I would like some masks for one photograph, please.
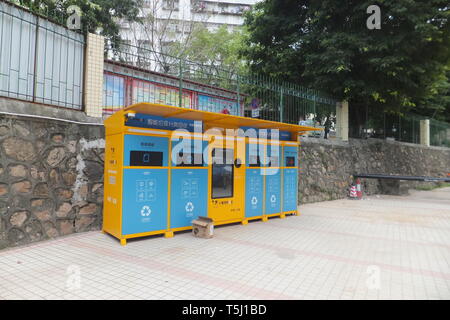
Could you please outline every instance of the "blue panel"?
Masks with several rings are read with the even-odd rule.
[[[150,151],[163,152],[163,166],[168,166],[168,138],[164,137],[145,136],[141,135],[136,135],[126,134],[124,144],[124,166],[130,166],[130,151],[136,151],[140,150],[145,151]]]
[[[263,214],[263,178],[264,178],[262,169],[246,169],[246,174],[245,205],[245,217],[249,217],[260,216]]]
[[[124,84],[125,78],[109,74],[104,74],[103,89],[103,107],[117,107],[125,105],[124,100],[124,91],[125,93]]]
[[[298,182],[298,169],[295,168],[291,169],[283,169],[283,212],[292,211],[296,211],[297,209]]]
[[[260,144],[256,144],[248,143],[250,144],[246,144],[246,161],[245,163],[248,168],[250,165],[254,167],[256,166],[258,167],[262,166],[261,162],[262,162],[264,155],[264,145]],[[255,158],[259,156],[259,164],[257,164],[257,158]],[[253,163],[250,163],[251,159]]]
[[[281,169],[276,168],[270,169],[265,169],[266,177],[265,175],[266,180],[265,189],[266,187],[265,194],[265,214],[273,214],[281,212]]]
[[[288,146],[284,146],[284,149],[283,162],[282,166],[287,166],[286,163],[286,157],[294,157],[295,161],[295,162],[293,165],[293,167],[298,167],[298,147]]]
[[[122,234],[126,235],[161,230],[167,229],[168,177],[168,169],[125,169],[124,174],[123,195]]]
[[[168,130],[184,129],[190,132],[194,132],[195,131],[200,133],[204,131],[203,130],[202,122],[200,121],[172,118],[167,118],[159,116],[143,114],[137,113],[134,118],[129,118],[125,123],[126,126],[149,128]]]
[[[288,141],[292,140],[291,139],[291,132],[284,131],[280,131],[279,136],[279,140]]]
[[[282,146],[280,145],[267,145],[266,147],[266,151],[265,158],[266,158],[263,163],[264,163],[264,166],[268,166],[275,167],[281,166],[280,160],[281,162],[281,156]],[[270,157],[276,157],[275,162],[270,165]]]
[[[208,146],[208,141],[204,141],[199,139],[195,139],[183,137],[173,137],[172,140],[172,149],[171,154],[172,162],[172,166],[176,166],[177,154],[181,151],[184,153],[189,152],[198,154],[202,154],[208,156],[206,151]],[[203,159],[203,167],[208,165],[207,159]]]
[[[173,169],[171,172],[171,203],[170,228],[177,228],[191,226],[191,221],[199,216],[207,216],[208,175],[208,169]]]

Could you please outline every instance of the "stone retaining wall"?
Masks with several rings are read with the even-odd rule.
[[[352,182],[352,174],[357,173],[371,173],[443,177],[450,171],[450,149],[437,147],[426,147],[421,145],[374,139],[365,140],[353,139],[347,142],[309,138],[303,138],[301,143],[300,160],[299,195],[299,202],[305,203],[345,198],[348,193],[349,186]],[[379,181],[374,179],[362,179],[363,190],[365,194],[383,193],[383,189]],[[413,187],[431,183],[417,182],[401,182],[406,187]]]
[[[104,131],[103,126],[83,125],[51,120],[0,115],[0,248],[14,246],[73,233],[100,229],[103,197],[103,177]]]
[[[0,114],[0,249],[84,231],[100,230],[102,221],[104,140],[104,127],[95,123],[85,124],[20,116]],[[450,170],[450,150],[446,149],[378,140],[352,140],[348,143],[310,138],[304,138],[302,142],[300,153],[300,168],[299,199],[301,203],[329,200],[346,197],[352,173],[376,173],[441,176]],[[56,112],[67,119],[74,118],[84,123],[90,119],[80,117],[81,111],[73,115],[68,111],[48,109],[37,105],[0,101],[0,112],[6,112],[1,108],[7,105],[10,109],[29,110],[42,116],[52,116]],[[381,191],[377,180],[366,180],[363,185],[366,193],[376,193]]]

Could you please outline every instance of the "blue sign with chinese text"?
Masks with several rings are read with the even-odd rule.
[[[167,130],[185,129],[190,132],[202,132],[203,125],[201,121],[188,120],[184,119],[172,118],[166,118],[161,116],[157,116],[137,113],[134,117],[128,118],[125,123],[126,127],[127,126],[158,129]]]

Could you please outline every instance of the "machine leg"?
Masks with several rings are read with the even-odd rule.
[[[170,238],[174,237],[174,233],[171,231],[167,231],[164,233],[164,237],[166,238]]]
[[[124,238],[121,238],[120,240],[120,244],[123,246],[125,246],[127,242],[128,241]]]
[[[280,218],[282,219],[286,218],[286,216],[283,212],[281,215],[280,213]]]
[[[248,224],[248,220],[246,219],[245,219],[241,221],[242,226],[243,225],[247,225]]]
[[[268,221],[268,217],[267,216],[263,216],[262,219],[263,222],[267,222]]]

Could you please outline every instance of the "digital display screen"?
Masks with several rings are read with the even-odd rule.
[[[225,198],[229,198],[233,197],[234,171],[234,164],[226,164],[227,161],[224,159],[234,159],[234,149],[227,149],[217,148],[212,151],[213,158],[212,169],[212,184],[211,198],[214,199]]]
[[[290,156],[286,157],[286,167],[294,167],[295,165],[295,157],[288,157]]]
[[[147,151],[130,151],[130,166],[163,166],[163,153],[161,152]]]

